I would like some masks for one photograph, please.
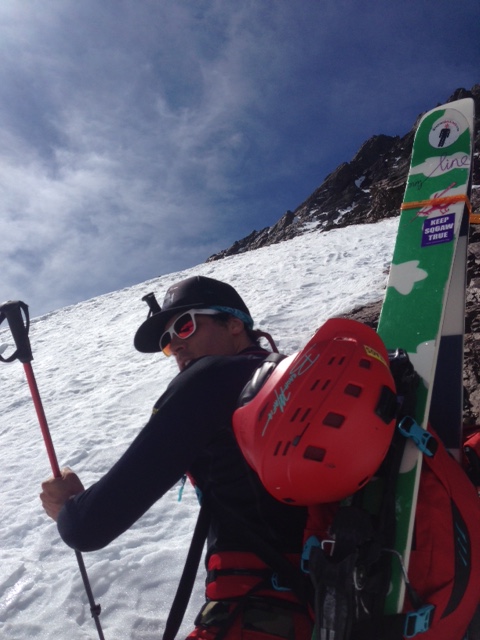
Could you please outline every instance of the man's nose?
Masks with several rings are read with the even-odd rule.
[[[185,345],[183,340],[179,338],[175,335],[172,335],[170,346],[172,354],[174,355],[183,349]]]

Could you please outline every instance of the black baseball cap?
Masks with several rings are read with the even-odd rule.
[[[159,341],[170,319],[180,312],[196,308],[214,308],[234,315],[243,320],[248,328],[253,328],[253,321],[246,305],[236,290],[227,283],[203,276],[193,276],[171,286],[167,291],[162,306],[158,312],[154,312],[139,328],[135,334],[134,345],[138,351],[146,353],[160,352]]]

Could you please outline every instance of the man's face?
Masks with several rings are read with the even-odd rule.
[[[173,333],[170,346],[172,354],[176,359],[180,372],[193,360],[206,355],[232,355],[238,352],[236,338],[239,328],[243,330],[243,323],[235,318],[231,318],[225,323],[216,322],[212,316],[197,314],[195,318],[196,324],[196,329],[192,335],[185,339],[181,339]],[[177,314],[165,328],[170,329],[181,314]]]

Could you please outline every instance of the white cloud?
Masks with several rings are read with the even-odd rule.
[[[295,208],[340,161],[349,160],[368,134],[385,132],[406,133],[419,111],[448,96],[456,85],[455,65],[461,58],[466,78],[475,61],[471,51],[468,64],[455,39],[459,25],[446,42],[429,33],[429,56],[420,61],[418,54],[428,46],[415,31],[423,19],[441,32],[440,6],[435,16],[421,17],[409,30],[401,9],[376,1],[369,10],[348,1],[303,2],[250,0],[246,3],[134,1],[54,0],[43,2],[4,0],[0,5],[0,242],[3,295],[29,297],[42,311],[195,264],[247,233],[275,222],[287,208]],[[404,48],[391,36],[394,28],[406,39]],[[405,53],[413,40],[419,45],[412,55]]]

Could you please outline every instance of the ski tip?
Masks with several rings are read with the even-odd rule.
[[[473,97],[467,97],[440,105],[428,111],[422,116],[421,121],[433,114],[437,112],[444,112],[448,115],[449,111],[453,115],[453,111],[456,111],[462,114],[468,122],[469,128],[473,130],[473,126],[475,113],[475,105]]]

